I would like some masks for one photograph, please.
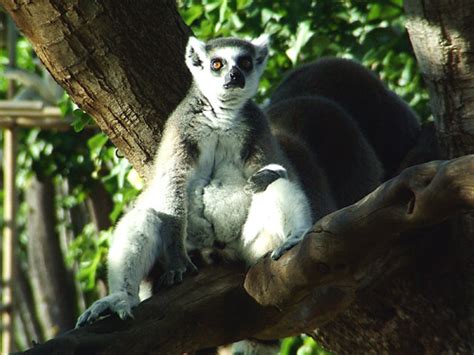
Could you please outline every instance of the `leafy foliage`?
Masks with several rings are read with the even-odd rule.
[[[378,73],[387,84],[407,101],[425,120],[429,115],[427,92],[423,86],[404,25],[404,18],[402,0],[357,1],[353,0],[337,1],[316,0],[275,2],[271,0],[181,0],[179,4],[181,13],[186,22],[192,29],[197,37],[205,39],[221,36],[234,36],[254,38],[264,32],[271,35],[272,45],[269,62],[261,84],[259,99],[264,100],[288,70],[300,64],[312,61],[323,56],[336,56],[355,59]]]
[[[282,340],[280,351],[280,355],[294,355],[292,354],[301,355],[330,355],[331,353],[325,350],[316,343],[311,337],[304,335],[298,337],[286,338]]]

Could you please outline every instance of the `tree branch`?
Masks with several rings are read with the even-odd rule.
[[[92,116],[101,129],[141,175],[146,178],[160,138],[164,123],[169,115],[186,94],[191,78],[183,60],[186,41],[191,32],[179,15],[174,0],[113,1],[109,0],[86,2],[75,0],[65,2],[60,0],[12,1],[0,0],[0,5],[11,15],[18,27],[33,46],[37,55],[54,78],[83,110]]]
[[[264,339],[279,338],[311,330],[333,319],[352,304],[357,292],[394,268],[387,264],[392,258],[394,242],[402,233],[439,223],[451,216],[474,210],[474,154],[449,161],[435,161],[408,168],[357,203],[328,215],[317,222],[305,239],[276,262],[266,257],[246,272],[234,265],[209,267],[201,271],[199,275],[187,278],[181,285],[165,290],[139,305],[134,311],[135,319],[122,321],[113,316],[84,328],[73,330],[26,352],[33,354],[72,354],[89,353],[114,354],[126,349],[128,353],[180,353],[231,342],[239,339],[253,337]]]

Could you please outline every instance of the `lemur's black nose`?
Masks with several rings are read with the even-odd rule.
[[[245,77],[243,73],[237,67],[233,66],[230,71],[226,74],[225,78],[224,87],[225,88],[237,87],[244,88],[245,84]]]

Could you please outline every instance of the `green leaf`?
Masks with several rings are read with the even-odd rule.
[[[108,140],[108,138],[105,134],[101,133],[98,133],[89,139],[87,143],[89,148],[89,149],[93,150],[97,149],[101,149]]]
[[[231,15],[231,19],[232,23],[237,30],[242,29],[240,28],[244,27],[244,23],[235,12]]]
[[[398,79],[398,83],[400,86],[404,86],[409,84],[413,78],[412,71],[414,63],[413,60],[407,60],[407,61],[402,72],[399,81]]]
[[[225,21],[225,17],[228,5],[228,4],[227,0],[222,0],[222,2],[219,9],[219,23],[223,23]]]
[[[296,35],[293,39],[290,48],[285,52],[294,66],[298,62],[298,58],[303,47],[315,33],[311,29],[311,21],[303,21],[298,24]]]
[[[192,25],[194,21],[195,21],[201,17],[203,13],[203,7],[201,6],[195,5],[181,12],[181,14],[183,18],[188,26]]]
[[[295,354],[297,350],[303,343],[302,339],[298,336],[299,337],[292,337],[283,339],[281,345],[280,350],[280,354],[283,355],[291,355]]]
[[[276,12],[269,8],[263,8],[261,12],[261,20],[263,24],[265,24],[272,20],[279,22],[282,17],[282,15]]]
[[[218,0],[209,3],[205,5],[204,6],[205,12],[209,13],[220,7],[220,0]]]
[[[64,117],[72,114],[73,110],[73,103],[69,96],[65,93],[59,103],[59,107],[62,115]]]
[[[74,120],[70,123],[73,128],[75,132],[79,132],[83,130],[85,127],[93,122],[92,118],[87,114],[81,110],[76,108],[73,112]]]
[[[130,169],[130,170],[127,176],[127,181],[136,189],[140,190],[142,189],[144,185],[143,181],[135,169]]]
[[[237,10],[246,9],[248,7],[249,7],[253,0],[237,0],[236,6]]]

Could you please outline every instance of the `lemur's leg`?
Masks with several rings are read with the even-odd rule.
[[[282,179],[275,182],[274,189],[271,185],[268,193],[274,193],[280,201],[282,207],[281,210],[283,215],[281,219],[282,224],[280,228],[285,232],[285,237],[282,243],[272,251],[271,256],[273,260],[279,259],[283,254],[301,241],[311,228],[313,224],[311,209],[309,202],[301,187],[297,183]]]
[[[249,178],[247,189],[253,193],[252,201],[242,235],[243,251],[248,263],[253,263],[268,252],[272,250],[272,258],[277,259],[285,252],[298,243],[312,226],[311,210],[307,199],[298,183],[289,180],[287,172],[282,166],[275,164],[270,164],[261,169]]]
[[[186,270],[196,271],[196,267],[192,264],[177,237],[174,218],[149,208],[134,208],[123,217],[116,227],[108,258],[109,295],[97,301],[79,317],[76,327],[79,327],[93,322],[103,315],[110,313],[117,313],[121,319],[132,317],[131,309],[139,304],[139,288],[142,281],[147,276],[157,259],[162,263],[165,269],[161,282],[165,284],[173,284],[182,280],[182,276]]]
[[[162,222],[160,230],[160,243],[161,241],[160,251],[158,257],[164,270],[159,280],[158,285],[163,285],[170,286],[174,284],[179,283],[183,280],[183,275],[188,271],[195,274],[198,270],[189,257],[184,244],[184,240],[180,236],[182,235],[183,223],[181,218],[162,213],[159,213],[159,217]]]
[[[139,285],[146,276],[155,262],[161,247],[159,235],[162,223],[157,212],[151,209],[134,208],[125,215],[116,226],[108,257],[108,267],[109,295],[97,301],[81,315],[75,326],[79,327],[93,322],[103,315],[110,313],[116,313],[123,319],[132,316],[131,309],[139,303]]]

